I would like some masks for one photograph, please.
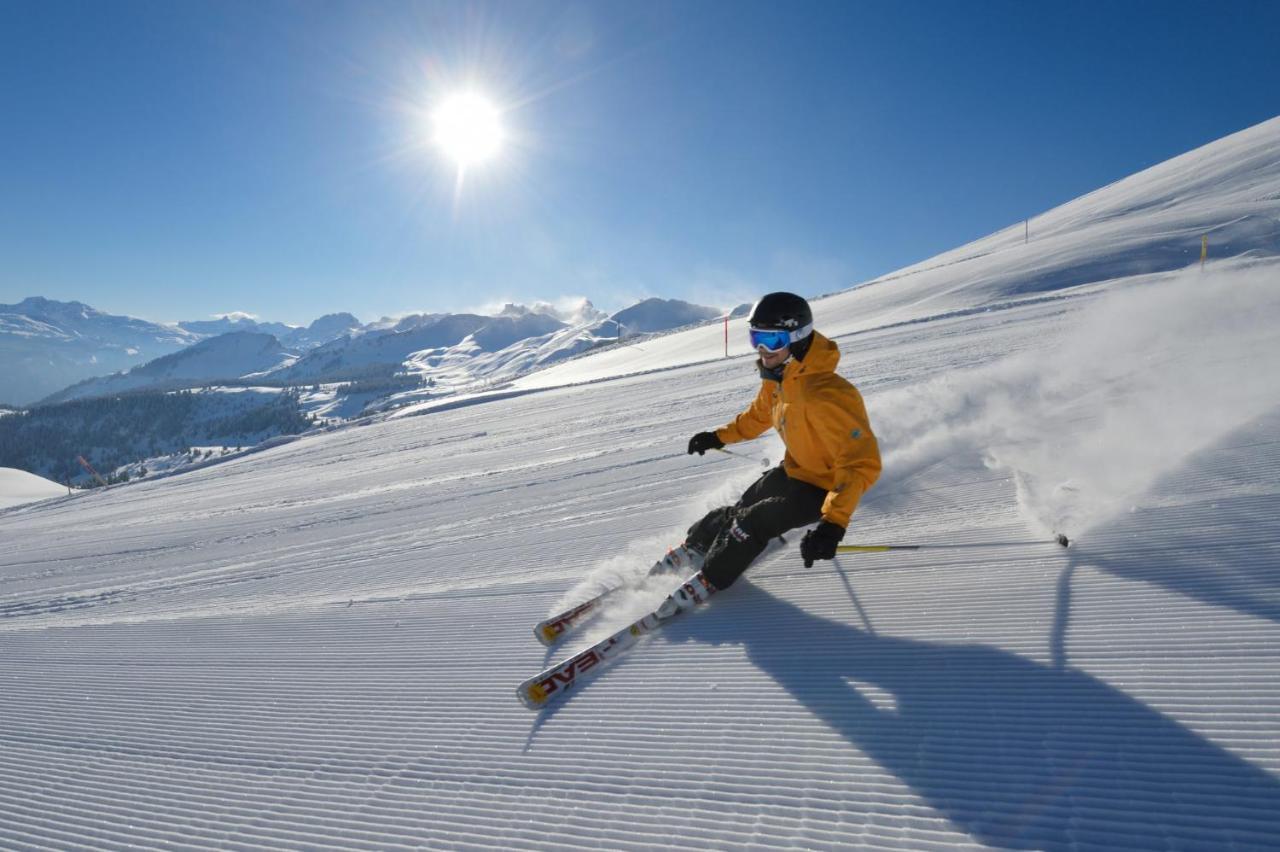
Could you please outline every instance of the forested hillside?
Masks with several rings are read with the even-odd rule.
[[[104,475],[122,465],[150,458],[184,452],[193,445],[238,446],[253,444],[277,435],[296,434],[311,427],[313,419],[300,411],[296,392],[258,389],[227,392],[197,391],[134,394],[75,401],[36,408],[0,417],[0,466],[22,469],[60,482],[88,478],[76,459],[82,455]]]

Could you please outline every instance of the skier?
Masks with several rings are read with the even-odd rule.
[[[770,539],[792,529],[818,522],[803,537],[799,550],[807,568],[817,560],[833,559],[859,500],[878,478],[881,468],[880,454],[858,389],[835,372],[840,355],[836,344],[814,330],[811,308],[803,298],[785,291],[766,294],[753,308],[748,321],[751,341],[760,357],[757,363],[763,382],[754,402],[730,423],[716,430],[695,434],[688,443],[688,453],[701,455],[729,444],[756,438],[773,426],[786,444],[785,459],[750,486],[735,505],[716,508],[690,527],[684,548],[694,565],[703,553],[702,570],[672,594],[682,608],[692,607],[716,591],[728,588],[765,549]]]
[[[814,331],[811,309],[804,299],[788,292],[766,294],[753,308],[749,320],[751,342],[758,352],[762,385],[752,405],[730,423],[713,432],[700,432],[689,439],[688,452],[702,454],[730,443],[752,439],[776,427],[788,450],[782,463],[751,485],[735,505],[715,508],[690,528],[686,540],[651,569],[651,575],[696,570],[653,611],[620,631],[520,684],[516,692],[526,706],[536,711],[571,688],[581,677],[593,675],[668,619],[705,601],[711,595],[730,586],[764,550],[768,542],[786,531],[818,522],[801,540],[800,551],[807,568],[817,560],[832,559],[862,495],[873,485],[882,469],[878,449],[859,391],[835,372],[840,353],[833,342]],[[616,587],[536,625],[533,632],[544,644],[551,645],[589,613],[595,612]]]

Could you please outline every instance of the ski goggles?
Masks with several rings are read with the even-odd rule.
[[[788,346],[792,343],[803,339],[813,332],[813,328],[811,324],[793,331],[774,329],[763,329],[749,328],[749,337],[753,349],[763,348],[771,352],[776,352]]]

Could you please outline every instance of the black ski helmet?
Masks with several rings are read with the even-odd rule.
[[[804,298],[789,292],[774,292],[764,296],[754,305],[748,319],[748,325],[752,328],[767,330],[786,330],[793,333],[808,328],[809,333],[790,344],[791,352],[798,359],[802,361],[812,342],[812,332],[813,316],[810,306]]]

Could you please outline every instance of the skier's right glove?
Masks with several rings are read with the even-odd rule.
[[[701,456],[708,450],[715,450],[723,448],[726,444],[713,432],[701,432],[694,435],[689,441],[687,453],[692,454],[696,453]]]

